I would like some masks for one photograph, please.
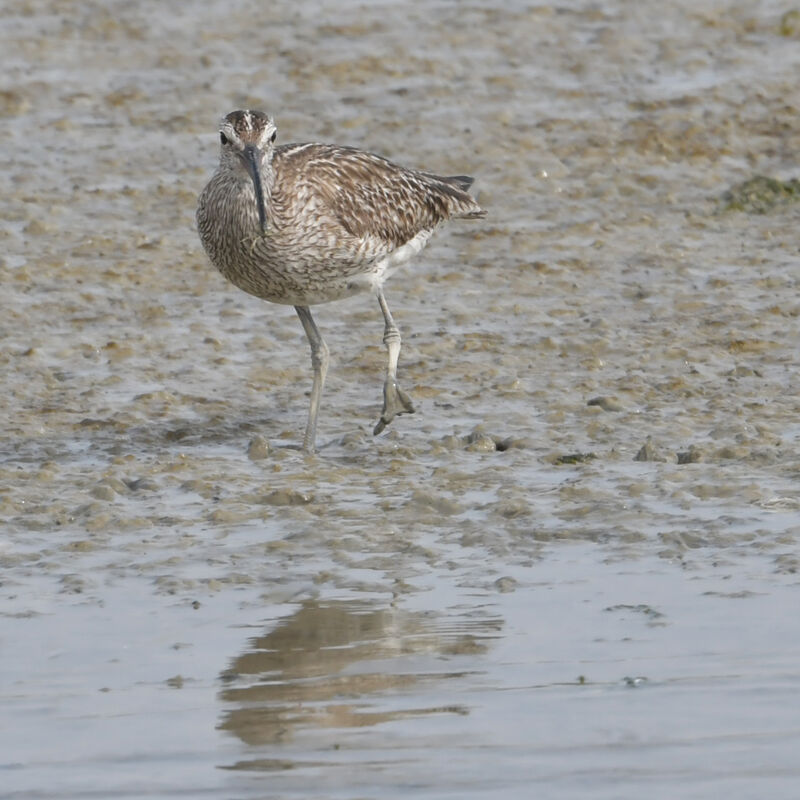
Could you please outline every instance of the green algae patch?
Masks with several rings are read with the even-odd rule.
[[[800,201],[800,180],[796,179],[784,181],[759,175],[736,185],[722,195],[719,208],[720,212],[733,211],[740,211],[753,214],[765,214],[777,207]]]
[[[796,9],[792,9],[784,13],[781,18],[779,26],[779,32],[781,36],[794,38],[800,36],[800,10]]]
[[[596,454],[592,452],[584,453],[579,452],[577,453],[563,455],[556,457],[553,463],[560,465],[564,464],[571,465],[585,463],[589,462],[597,458]]]

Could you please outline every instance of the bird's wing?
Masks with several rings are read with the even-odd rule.
[[[451,216],[467,215],[480,209],[463,187],[464,178],[449,179],[404,168],[375,155],[352,148],[323,145],[298,146],[294,153],[287,152],[288,159],[304,161],[296,165],[298,176],[332,213],[345,230],[355,238],[379,240],[388,251],[401,246],[423,231],[431,230]]]

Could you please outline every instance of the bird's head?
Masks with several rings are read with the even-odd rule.
[[[266,232],[267,221],[263,180],[263,167],[271,164],[274,144],[278,132],[273,119],[262,111],[238,110],[230,113],[223,118],[220,125],[221,165],[229,169],[245,171],[252,181],[257,204],[260,225],[262,232]]]

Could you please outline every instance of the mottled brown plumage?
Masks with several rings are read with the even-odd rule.
[[[449,218],[479,218],[486,213],[467,192],[473,180],[465,176],[445,177],[405,168],[372,154],[349,147],[311,143],[274,146],[277,131],[273,120],[261,111],[234,111],[222,120],[220,165],[201,194],[196,217],[201,241],[212,262],[226,278],[244,291],[271,302],[294,305],[311,344],[314,382],[304,448],[313,451],[320,398],[328,362],[328,351],[307,307],[370,290],[377,295],[385,320],[384,340],[389,352],[383,412],[374,432],[379,433],[396,415],[415,410],[407,396],[396,385],[396,369],[401,339],[382,292],[383,281],[399,266],[421,250],[435,229]]]

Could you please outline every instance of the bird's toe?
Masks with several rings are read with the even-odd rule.
[[[415,409],[413,403],[405,392],[397,386],[396,382],[390,380],[385,383],[384,390],[384,404],[381,416],[373,431],[374,436],[381,433],[390,422],[397,416],[407,413],[414,413]]]

